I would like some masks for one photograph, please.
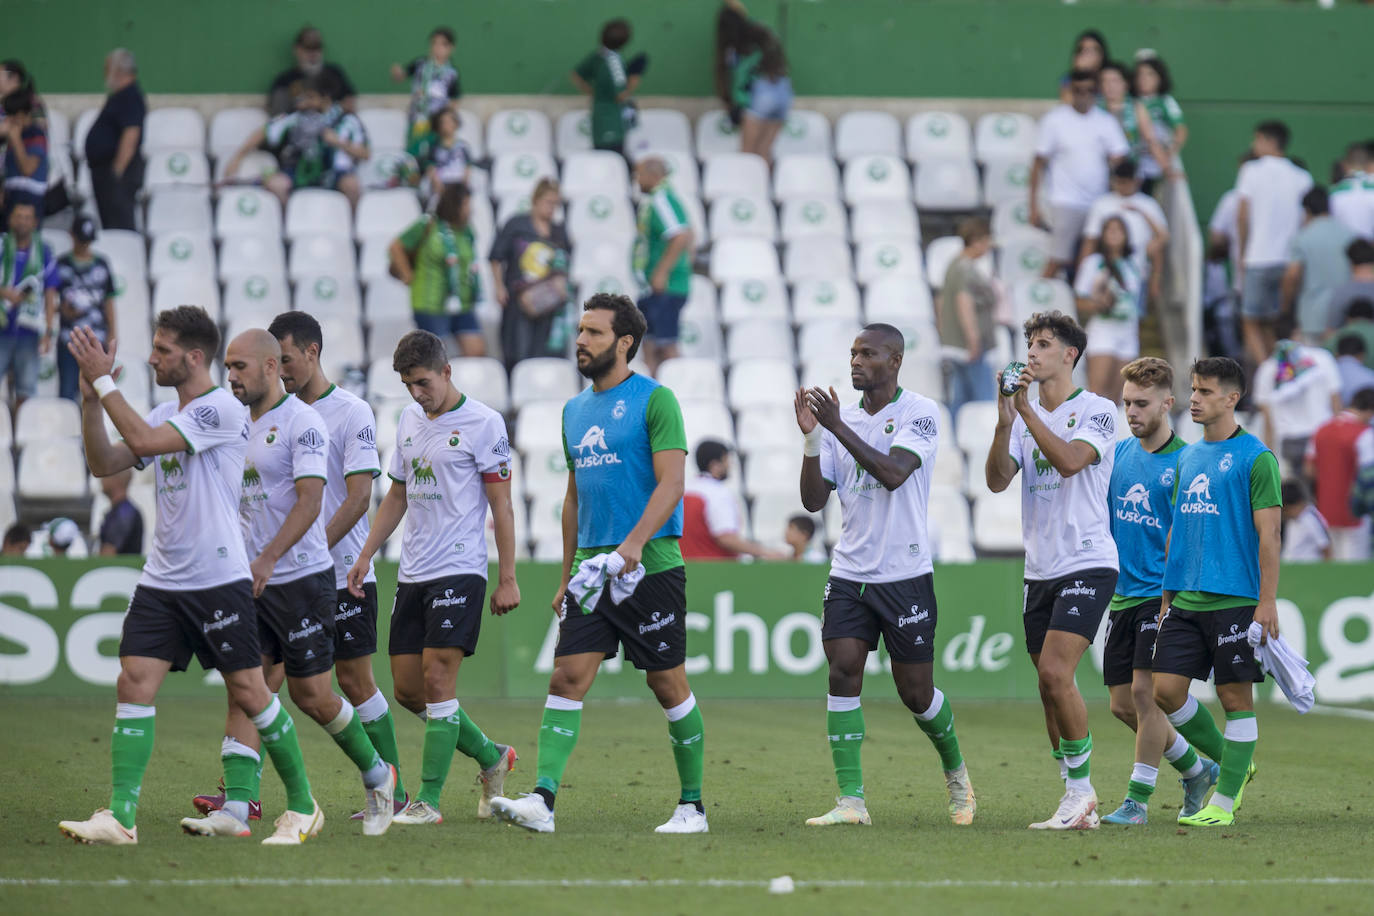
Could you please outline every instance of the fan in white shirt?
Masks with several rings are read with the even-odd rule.
[[[1148,280],[1148,297],[1153,300],[1159,299],[1163,265],[1163,252],[1169,240],[1166,214],[1154,198],[1140,191],[1141,185],[1134,162],[1126,161],[1117,164],[1112,170],[1109,192],[1097,198],[1090,207],[1083,230],[1083,238],[1079,253],[1079,263],[1094,251],[1107,218],[1117,215],[1125,224],[1131,249],[1131,257],[1137,269],[1137,275]]]

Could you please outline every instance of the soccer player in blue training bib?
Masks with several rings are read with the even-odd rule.
[[[1204,428],[1204,438],[1180,452],[1174,486],[1174,507],[1153,668],[1155,699],[1177,731],[1198,749],[1220,763],[1220,775],[1208,805],[1194,814],[1179,817],[1178,823],[1192,827],[1232,825],[1244,789],[1255,774],[1253,759],[1258,733],[1253,701],[1253,685],[1264,678],[1246,634],[1252,623],[1259,624],[1265,638],[1278,636],[1276,596],[1279,573],[1281,514],[1281,483],[1277,459],[1261,440],[1239,427],[1234,410],[1245,390],[1244,369],[1230,358],[1199,359],[1193,366],[1190,416]],[[1188,694],[1191,679],[1206,680],[1211,672],[1226,718],[1225,733],[1219,732],[1210,713]]]
[[[1112,537],[1117,546],[1120,570],[1109,608],[1109,624],[1102,668],[1113,714],[1136,732],[1135,761],[1125,799],[1117,810],[1101,818],[1105,824],[1143,825],[1147,822],[1149,802],[1156,785],[1161,753],[1178,772],[1185,791],[1182,814],[1193,814],[1201,808],[1207,790],[1217,780],[1218,764],[1198,756],[1186,740],[1176,733],[1154,701],[1151,671],[1164,569],[1166,541],[1172,520],[1172,496],[1179,454],[1186,444],[1171,428],[1168,415],[1174,404],[1172,367],[1162,359],[1143,356],[1122,368],[1124,408],[1132,437],[1117,442],[1109,492]]]
[[[682,532],[684,475],[687,446],[681,411],[672,391],[628,368],[647,330],[644,316],[627,296],[598,293],[585,302],[576,340],[577,368],[593,385],[564,405],[562,431],[569,476],[562,510],[563,578],[552,605],[561,619],[555,661],[538,740],[537,780],[534,792],[515,798],[493,798],[492,810],[507,821],[535,832],[554,832],[554,800],[579,733],[583,701],[603,660],[614,656],[621,644],[633,665],[646,673],[647,684],[664,710],[681,789],[672,818],[655,829],[659,833],[705,833],[709,830],[701,796],[704,754],[703,720],[685,673],[686,618],[684,565],[678,542]]]
[[[939,409],[933,400],[898,386],[898,376],[905,348],[902,334],[894,326],[879,323],[866,326],[852,343],[850,360],[852,387],[863,394],[860,402],[842,407],[833,389],[799,389],[793,399],[798,424],[806,440],[800,480],[801,501],[808,512],[819,512],[836,489],[842,513],[842,529],[824,594],[821,634],[829,668],[826,727],[840,793],[833,810],[805,822],[810,826],[871,823],[865,800],[860,756],[866,728],[860,700],[865,664],[881,633],[899,695],[939,754],[949,793],[948,812],[954,825],[971,825],[977,805],[954,727],[952,707],[932,681],[937,613],[927,521],[930,483],[939,435]]]

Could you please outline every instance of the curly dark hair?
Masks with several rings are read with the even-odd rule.
[[[217,324],[202,307],[194,305],[182,305],[159,312],[154,328],[172,334],[177,345],[186,350],[201,350],[208,365],[217,357],[220,343],[220,332]]]
[[[1034,334],[1041,331],[1047,330],[1064,345],[1075,348],[1074,366],[1082,358],[1087,342],[1087,334],[1073,318],[1058,311],[1054,310],[1046,312],[1037,312],[1024,322],[1025,341],[1029,344]]]
[[[642,312],[630,298],[622,294],[596,293],[583,304],[583,311],[604,310],[613,312],[612,329],[616,337],[630,336],[633,342],[626,356],[627,362],[633,360],[647,331],[647,322]]]

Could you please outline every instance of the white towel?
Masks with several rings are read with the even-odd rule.
[[[1314,678],[1308,670],[1308,661],[1294,651],[1282,636],[1271,637],[1265,642],[1261,643],[1264,632],[1260,623],[1252,622],[1247,631],[1247,641],[1253,647],[1256,659],[1266,674],[1272,676],[1295,709],[1301,714],[1311,710],[1314,704]]]
[[[643,565],[637,565],[633,571],[621,576],[626,560],[617,552],[613,551],[588,558],[579,565],[577,573],[569,583],[568,590],[584,614],[591,613],[609,581],[612,603],[618,605],[631,595],[645,575]]]

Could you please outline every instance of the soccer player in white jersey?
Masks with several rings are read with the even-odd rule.
[[[293,703],[328,732],[361,773],[367,801],[363,827],[365,835],[382,835],[391,824],[396,770],[380,758],[350,703],[333,693],[334,599],[332,560],[327,549],[320,507],[328,469],[328,439],[322,419],[314,409],[284,391],[279,374],[280,346],[265,329],[249,329],[230,342],[226,355],[227,378],[235,397],[249,408],[247,447],[242,475],[239,517],[250,564],[260,644],[268,685],[277,691],[285,678]],[[258,738],[240,711],[230,706],[222,749],[227,802],[203,817],[182,819],[183,830],[201,836],[246,836],[250,800],[257,798]]]
[[[386,472],[393,481],[377,512],[372,529],[348,573],[348,589],[361,598],[373,556],[405,519],[398,584],[392,614],[389,645],[396,700],[426,717],[420,792],[395,821],[405,825],[441,823],[440,800],[455,748],[478,762],[484,785],[477,816],[491,817],[490,803],[517,757],[513,748],[492,742],[460,707],[456,690],[459,667],[476,650],[489,571],[484,527],[490,505],[498,555],[498,583],[489,600],[492,613],[499,616],[516,608],[521,598],[515,576],[514,512],[510,491],[509,445],[503,416],[455,389],[443,342],[433,333],[416,329],[400,339],[393,356],[393,366],[415,402],[403,410],[397,427],[397,446]]]
[[[1094,638],[1117,583],[1117,551],[1109,530],[1107,492],[1115,455],[1115,405],[1076,386],[1071,375],[1086,346],[1086,334],[1072,318],[1055,311],[1034,314],[1023,325],[1029,353],[1014,394],[999,396],[997,426],[985,469],[987,485],[994,493],[1005,490],[1022,470],[1022,518],[1025,553],[1023,620],[1027,651],[1035,665],[1051,748],[1067,788],[1051,818],[1030,825],[1031,829],[1090,829],[1098,827],[1097,798],[1090,780],[1091,739],[1085,702],[1073,678],[1079,662]],[[1039,382],[1038,398],[1030,398],[1030,383]]]
[[[246,446],[248,410],[211,380],[209,366],[219,347],[219,331],[214,321],[198,306],[181,306],[158,314],[149,362],[159,385],[176,388],[177,400],[158,405],[142,419],[115,386],[115,341],[106,349],[89,329],[75,328],[68,348],[81,371],[83,441],[88,464],[96,476],[110,476],[155,458],[157,513],[152,543],[122,625],[115,729],[111,740],[112,802],[85,821],[62,821],[60,831],[84,844],[136,845],[135,815],[154,740],[156,694],[169,670],[185,670],[193,653],[203,666],[221,672],[231,705],[253,724],[286,788],[287,809],[264,844],[296,845],[319,832],[323,819],[311,792],[292,719],[267,687],[262,670],[250,567],[238,526],[238,505]],[[122,438],[112,443],[105,428],[102,406]]]
[[[948,814],[955,825],[971,825],[977,805],[955,732],[951,706],[932,680],[937,612],[927,520],[930,479],[938,441],[939,413],[934,401],[897,385],[905,346],[902,334],[893,325],[868,324],[855,339],[850,351],[851,383],[862,394],[860,402],[842,408],[834,389],[798,389],[794,401],[797,422],[807,441],[800,479],[801,501],[808,512],[820,512],[833,489],[838,491],[842,515],[842,531],[824,594],[822,637],[829,668],[827,731],[840,793],[834,810],[806,821],[811,826],[872,823],[865,801],[860,757],[865,727],[860,697],[866,660],[882,634],[898,694],[939,754],[949,793]]]

